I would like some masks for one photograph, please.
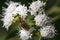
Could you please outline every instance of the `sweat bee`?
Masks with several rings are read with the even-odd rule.
[[[14,16],[14,22],[13,20],[14,23],[17,22],[19,23],[19,27],[22,29],[29,30],[29,28],[27,24],[25,22],[20,16],[19,14],[16,14],[16,16]]]

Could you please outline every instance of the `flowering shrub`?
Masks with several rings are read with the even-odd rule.
[[[40,1],[42,0],[36,0],[38,1],[33,1],[29,6],[28,8],[27,6],[20,4],[22,3],[14,2],[10,1],[9,3],[5,3],[9,6],[7,8],[3,8],[4,12],[3,13],[4,17],[2,18],[3,22],[3,28],[4,26],[7,30],[8,31],[11,26],[14,25],[13,29],[16,25],[17,28],[16,28],[19,32],[16,33],[21,37],[18,39],[25,40],[30,40],[28,39],[35,40],[41,40],[42,37],[47,38],[53,38],[55,35],[55,31],[56,31],[54,26],[55,25],[51,24],[48,23],[50,19],[50,17],[47,17],[49,16],[45,14],[45,11],[43,7],[45,6],[46,2]],[[37,39],[32,39],[35,37]]]

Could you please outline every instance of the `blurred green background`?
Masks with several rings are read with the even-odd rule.
[[[42,40],[60,40],[60,0],[47,0],[45,10],[47,15],[53,18],[52,19],[50,22],[51,23],[55,25],[57,32],[55,33],[57,33],[55,37],[51,39],[43,39],[42,37]],[[8,33],[6,29],[1,26],[3,26],[3,22],[0,20],[0,40],[6,40],[6,36],[8,39],[9,40],[20,40],[17,38],[19,37],[15,35],[14,32],[10,34]],[[11,0],[14,1],[19,2],[20,1],[21,3],[27,5],[25,6],[29,6],[29,2],[30,4],[33,0]],[[5,2],[8,0],[0,0],[0,13],[2,16],[2,6],[4,7],[8,7],[5,5]],[[0,19],[2,18],[0,15]],[[8,36],[9,34],[10,36],[10,37]],[[44,1],[45,1],[46,0],[44,0]],[[11,36],[11,35],[12,35],[13,36]]]

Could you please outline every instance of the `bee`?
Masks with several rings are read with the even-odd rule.
[[[19,23],[19,27],[22,29],[29,30],[29,28],[27,24],[25,22],[20,16],[18,13],[15,17],[14,15],[14,22],[13,20],[14,23],[18,22]]]

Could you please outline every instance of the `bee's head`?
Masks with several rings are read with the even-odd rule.
[[[14,22],[19,22],[19,21],[21,18],[19,14],[15,14],[14,17],[13,22],[16,23]]]

